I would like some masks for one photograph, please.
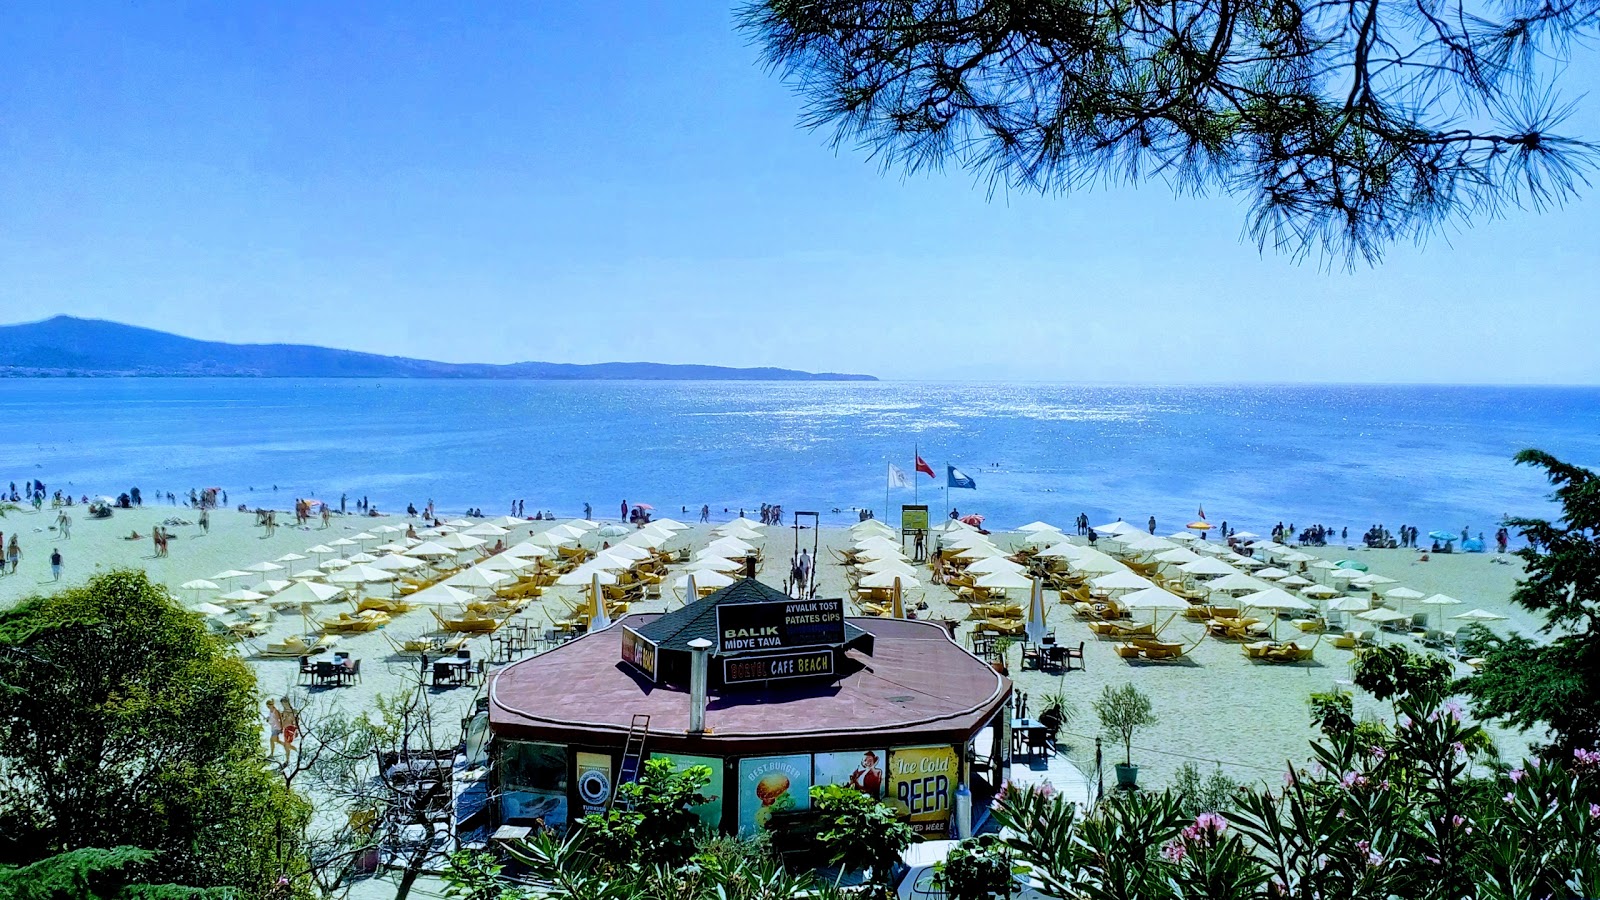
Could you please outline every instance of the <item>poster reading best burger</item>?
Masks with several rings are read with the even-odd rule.
[[[766,829],[772,816],[783,811],[809,808],[812,767],[810,755],[746,758],[740,760],[738,766],[738,833],[742,836],[750,836]]]
[[[959,774],[957,749],[951,744],[890,749],[888,765],[888,802],[908,815],[908,822],[915,832],[927,838],[943,838],[948,836]]]

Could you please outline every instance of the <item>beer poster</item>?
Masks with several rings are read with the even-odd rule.
[[[672,762],[674,772],[681,772],[692,766],[702,765],[711,769],[711,778],[707,785],[702,789],[702,793],[709,798],[707,803],[690,807],[703,823],[712,828],[720,828],[723,814],[724,776],[724,759],[681,754],[661,753],[652,753],[651,758],[661,758]]]
[[[908,816],[908,821],[914,831],[926,838],[936,839],[948,837],[950,820],[954,810],[954,799],[959,777],[959,759],[956,748],[950,745],[891,748],[888,763],[888,801]]]
[[[742,836],[751,836],[765,829],[774,813],[797,809],[808,809],[810,804],[809,791],[811,786],[812,762],[810,755],[749,758],[740,759],[738,767],[738,833]]]
[[[834,753],[820,753],[813,756],[813,784],[817,786],[834,785],[854,788],[876,799],[883,798],[887,752],[883,750],[866,750]]]
[[[577,791],[583,815],[603,813],[612,796],[613,786],[612,759],[610,754],[576,751]]]

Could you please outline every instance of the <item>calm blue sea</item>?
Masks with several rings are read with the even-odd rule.
[[[941,475],[937,482],[921,476],[921,499],[939,511],[946,463],[975,478],[977,490],[950,491],[949,503],[1005,529],[1040,517],[1065,525],[1081,510],[1096,520],[1156,516],[1163,531],[1183,526],[1202,504],[1211,520],[1260,531],[1278,520],[1363,528],[1374,522],[1490,532],[1501,515],[1548,512],[1547,487],[1536,473],[1511,465],[1517,449],[1535,445],[1582,464],[1600,467],[1600,389],[1307,386],[1241,387],[1092,387],[1033,384],[407,381],[199,379],[0,379],[0,483],[34,477],[78,494],[223,486],[233,502],[287,504],[295,496],[367,495],[385,512],[431,499],[452,513],[473,504],[496,516],[523,497],[528,507],[574,516],[587,500],[601,517],[614,515],[621,500],[650,503],[667,515],[708,502],[717,514],[770,502],[825,512],[825,521],[854,522],[854,506],[885,510],[886,466],[891,460],[910,472],[914,444]],[[895,490],[891,503],[912,502],[911,490]]]

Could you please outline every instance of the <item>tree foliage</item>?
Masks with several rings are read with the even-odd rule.
[[[1134,735],[1139,729],[1153,725],[1158,721],[1149,698],[1130,683],[1117,688],[1108,685],[1104,687],[1101,696],[1092,703],[1104,730],[1124,746],[1125,754],[1125,765],[1131,765],[1131,745]]]
[[[817,839],[829,856],[830,863],[850,871],[867,870],[873,882],[886,887],[890,871],[908,847],[918,839],[913,829],[900,819],[892,807],[857,789],[838,785],[813,786],[810,792],[811,806],[820,826]]]
[[[1562,509],[1560,519],[1514,518],[1506,522],[1529,540],[1529,547],[1516,551],[1526,570],[1511,598],[1516,604],[1543,617],[1543,642],[1519,635],[1502,638],[1479,628],[1469,646],[1483,661],[1477,675],[1464,681],[1462,689],[1474,698],[1476,714],[1522,728],[1549,728],[1549,755],[1567,759],[1576,749],[1600,746],[1600,475],[1537,450],[1524,450],[1516,456],[1517,463],[1544,469]]]
[[[707,766],[689,766],[681,772],[675,771],[672,761],[664,758],[654,758],[644,761],[637,780],[618,786],[616,803],[607,812],[586,816],[581,826],[587,834],[586,844],[595,853],[617,865],[636,862],[648,865],[680,865],[692,855],[702,824],[693,808],[709,801],[703,792],[713,774]]]
[[[141,572],[119,571],[94,577],[87,585],[28,600],[0,615],[0,822],[0,862],[29,863],[62,852],[117,845],[140,847],[158,854],[140,867],[143,878],[205,887],[231,885],[253,895],[270,894],[295,851],[294,839],[306,809],[263,764],[254,676],[232,651]]]
[[[88,848],[64,852],[24,866],[10,867],[0,866],[0,900],[228,900],[236,895],[229,888],[194,888],[177,885],[139,883],[136,873],[157,856],[153,852],[125,846],[106,849]]]
[[[1591,145],[1554,133],[1571,110],[1554,92],[1550,73],[1566,60],[1570,36],[1592,31],[1600,18],[1597,0],[1510,0],[1470,6],[1445,0],[838,0],[758,0],[741,8],[740,24],[808,104],[803,124],[833,129],[835,144],[857,144],[907,172],[954,163],[999,187],[1056,193],[1104,182],[1163,179],[1180,192],[1200,193],[1215,187],[1249,198],[1249,232],[1259,245],[1301,255],[1314,250],[1371,262],[1393,241],[1425,237],[1447,222],[1496,215],[1510,203],[1544,207],[1572,196],[1593,162]]]

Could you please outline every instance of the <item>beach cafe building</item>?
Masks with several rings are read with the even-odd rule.
[[[494,762],[491,778],[500,824],[559,828],[609,806],[618,783],[632,779],[644,759],[665,758],[677,768],[710,766],[709,802],[696,810],[705,821],[731,833],[754,834],[778,811],[806,809],[812,785],[849,785],[888,801],[926,838],[954,836],[971,825],[973,797],[985,808],[1008,755],[1011,682],[955,643],[941,624],[902,619],[846,619],[840,599],[797,600],[748,577],[699,601],[663,614],[639,614],[498,671],[490,687],[489,716]]]

